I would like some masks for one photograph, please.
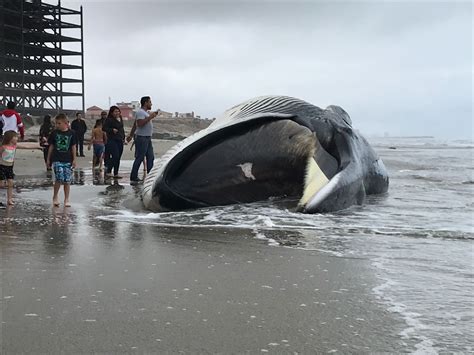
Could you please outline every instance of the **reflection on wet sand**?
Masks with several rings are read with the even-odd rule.
[[[51,180],[48,187],[32,188],[23,181],[16,206],[0,211],[0,234],[2,285],[2,349],[7,353],[118,353],[136,350],[146,353],[205,352],[257,353],[270,349],[280,352],[326,352],[333,350],[352,352],[395,351],[401,348],[398,339],[392,336],[401,329],[400,324],[370,299],[373,277],[362,260],[343,260],[321,255],[314,251],[269,247],[268,239],[274,239],[281,245],[298,245],[304,237],[300,231],[288,225],[278,230],[270,219],[288,224],[288,211],[253,206],[212,209],[174,213],[150,214],[141,207],[139,188],[130,186],[126,180],[104,180],[103,174],[77,169],[74,175],[75,183],[71,188],[72,207],[51,208]],[[370,342],[359,334],[371,334]],[[255,238],[259,232],[265,239]],[[38,180],[49,181],[42,175]]]
[[[61,256],[68,252],[68,248],[70,247],[70,241],[71,237],[70,232],[70,226],[77,222],[74,214],[69,207],[53,207],[51,210],[52,222],[48,227],[47,225],[42,233],[44,250],[46,254],[51,255]]]
[[[5,232],[5,234],[15,233],[15,231],[12,227],[12,222],[11,224],[12,218],[12,211],[14,207],[15,206],[11,206],[4,203],[3,202],[0,206],[4,211],[5,212],[3,218],[3,228]],[[7,198],[3,199],[6,200],[6,199]]]

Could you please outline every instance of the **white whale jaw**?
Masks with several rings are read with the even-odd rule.
[[[309,197],[306,202],[300,201],[300,204],[298,206],[298,211],[306,213],[324,212],[320,210],[321,206],[326,199],[336,190],[340,179],[341,173],[339,173],[330,180],[329,180]]]
[[[306,166],[305,185],[303,194],[297,206],[297,210],[304,210],[306,206],[316,194],[328,184],[330,180],[324,173],[319,166],[312,155],[308,159],[307,168]]]
[[[299,211],[305,213],[315,213],[330,212],[345,209],[353,205],[360,205],[364,203],[366,195],[366,187],[364,183],[364,177],[362,169],[353,161],[346,167],[331,178],[326,185],[325,185],[312,196],[305,205],[299,207]]]

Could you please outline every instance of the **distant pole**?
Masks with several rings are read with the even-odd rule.
[[[59,84],[59,89],[61,94],[60,99],[59,106],[58,108],[58,104],[56,101],[56,105],[57,113],[58,113],[64,109],[64,97],[62,93],[63,93],[63,82],[62,80]],[[59,48],[62,52],[63,47],[62,42],[62,29],[60,24],[58,29],[59,33]],[[63,71],[62,66],[63,62],[62,58],[64,57],[61,54],[59,57],[59,61],[61,65],[61,67],[59,70],[59,77],[63,78]],[[61,0],[58,0],[58,9],[59,23],[61,24],[62,21],[61,10]],[[44,106],[44,101],[42,104],[43,108]],[[55,72],[58,73],[58,71]]]
[[[80,22],[81,42],[81,61],[82,91],[82,111],[84,114],[85,110],[85,93],[84,72],[84,42],[83,21],[83,8],[81,4],[80,9]]]
[[[109,95],[108,100],[108,104],[110,108],[111,106],[111,98]]]

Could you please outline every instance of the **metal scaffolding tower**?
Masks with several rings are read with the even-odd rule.
[[[75,108],[64,107],[64,98],[80,97],[82,101],[82,112],[85,107],[84,92],[83,20],[82,5],[79,11],[62,7],[59,0],[57,5],[44,3],[40,0],[0,0],[0,110],[5,108],[7,101],[13,101],[17,103],[17,111],[34,115],[55,114],[61,111],[69,113],[78,109],[78,103]],[[81,48],[76,50],[64,49],[72,45]]]

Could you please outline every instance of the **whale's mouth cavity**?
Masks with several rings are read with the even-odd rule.
[[[168,165],[159,184],[159,204],[166,209],[178,209],[252,202],[280,196],[301,199],[308,187],[307,171],[319,145],[315,134],[309,129],[289,119],[282,120],[267,122],[254,122],[234,128],[231,135],[226,132],[216,132],[188,147]]]

